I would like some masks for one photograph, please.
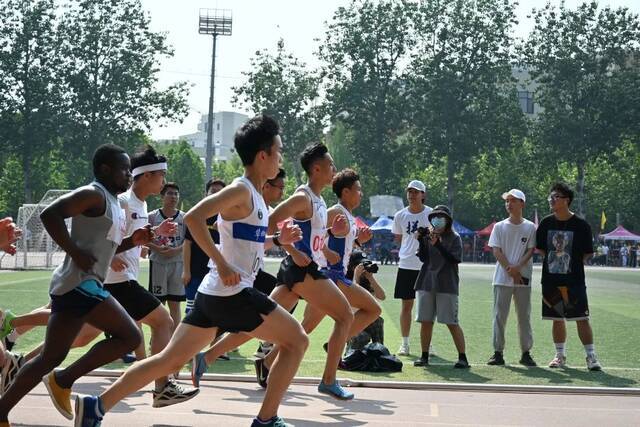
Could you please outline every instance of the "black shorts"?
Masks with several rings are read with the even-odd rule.
[[[413,270],[398,268],[397,275],[394,292],[394,298],[397,299],[407,300],[411,300],[415,299],[415,291],[414,287],[419,274],[419,270]]]
[[[293,288],[295,284],[303,282],[308,273],[314,280],[328,279],[326,275],[320,271],[318,265],[313,261],[305,267],[301,267],[295,264],[291,256],[287,256],[281,263],[277,276],[278,283],[286,285],[289,289]]]
[[[277,308],[276,303],[263,293],[253,288],[244,288],[237,294],[230,296],[214,296],[197,292],[193,309],[182,321],[186,324],[202,328],[211,328],[216,327],[223,331],[234,333],[239,332],[249,332],[254,330],[263,323],[262,315],[267,315]]]
[[[113,297],[117,300],[134,320],[139,321],[145,317],[162,304],[158,299],[136,281],[131,280],[123,282],[106,284],[104,286],[106,290],[110,292]]]
[[[260,269],[258,271],[253,284],[253,288],[260,291],[266,295],[270,295],[273,290],[277,285],[278,281],[274,276]]]
[[[95,280],[85,280],[75,288],[62,295],[50,295],[51,303],[51,313],[67,312],[71,313],[80,318],[85,316],[97,306],[109,297],[109,292],[105,290],[103,286]]]
[[[568,287],[542,284],[542,318],[549,320],[589,320],[588,298],[587,297],[586,286]]]

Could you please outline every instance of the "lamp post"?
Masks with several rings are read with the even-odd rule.
[[[213,40],[209,104],[207,130],[206,153],[205,157],[206,179],[210,179],[212,175],[213,145],[213,119],[215,76],[216,46],[217,36],[230,36],[232,33],[232,11],[228,9],[200,9],[199,14],[199,34],[211,35]]]

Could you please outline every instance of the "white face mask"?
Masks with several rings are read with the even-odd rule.
[[[436,230],[440,230],[444,228],[445,228],[447,221],[445,218],[441,217],[433,217],[430,221],[432,225]]]

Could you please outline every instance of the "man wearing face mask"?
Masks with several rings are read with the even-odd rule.
[[[469,368],[465,350],[465,341],[463,331],[459,325],[458,316],[459,276],[458,266],[462,258],[462,242],[460,236],[452,229],[453,221],[449,208],[443,205],[437,205],[429,215],[429,227],[418,229],[417,238],[419,243],[418,258],[424,262],[415,285],[417,304],[417,321],[421,323],[421,340],[422,354],[420,358],[414,362],[414,366],[427,366],[429,358],[429,347],[435,321],[447,325],[459,355],[455,368]]]

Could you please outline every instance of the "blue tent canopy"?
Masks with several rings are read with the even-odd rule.
[[[468,236],[472,236],[476,233],[474,231],[466,227],[458,222],[454,220],[453,223],[453,229],[462,237]]]
[[[384,216],[380,216],[371,226],[370,229],[375,232],[375,231],[382,232],[391,232],[392,230],[393,220],[388,217]]]

